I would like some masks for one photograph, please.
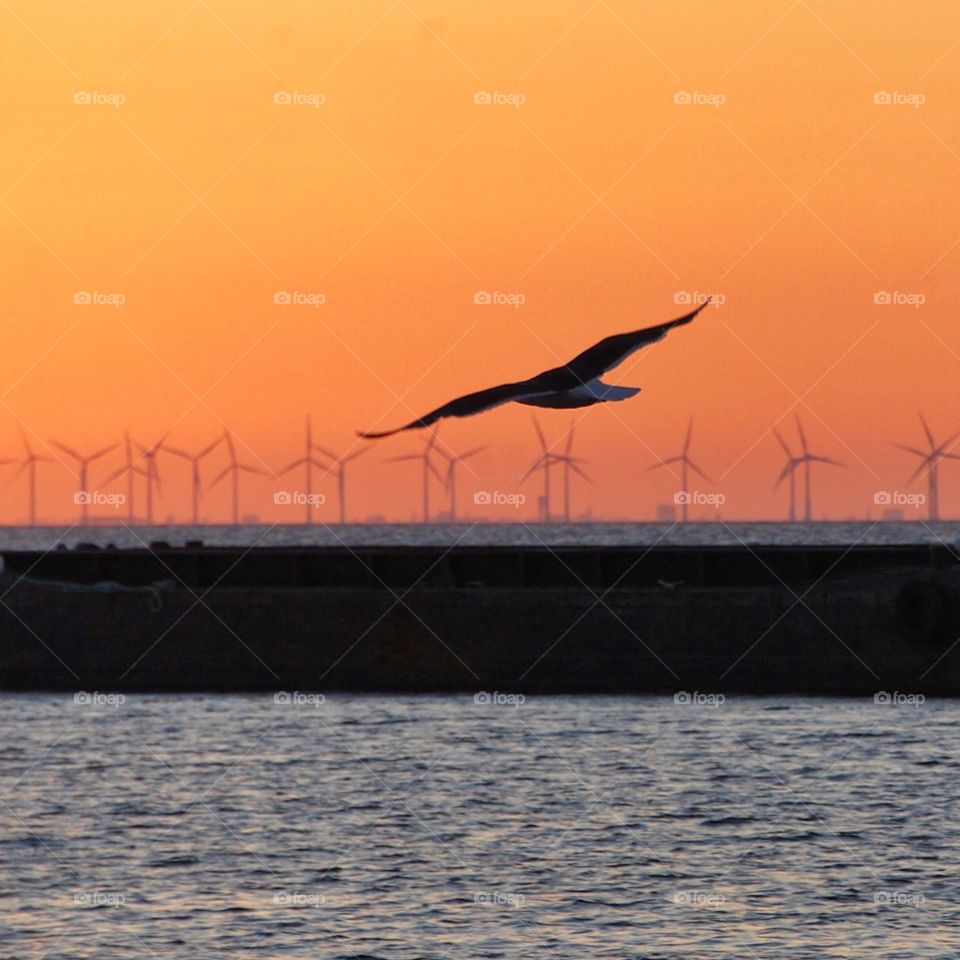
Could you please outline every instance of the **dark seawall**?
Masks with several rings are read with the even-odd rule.
[[[67,550],[4,550],[0,612],[0,688],[8,690],[191,691],[316,690],[545,693],[714,692],[872,695],[881,691],[960,696],[960,576],[952,550],[939,544],[635,545],[520,545],[212,547],[153,544],[136,549],[77,546]]]

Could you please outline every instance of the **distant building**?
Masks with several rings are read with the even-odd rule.
[[[659,504],[657,508],[656,518],[657,522],[666,523],[671,523],[676,521],[676,513],[675,506],[671,504]]]

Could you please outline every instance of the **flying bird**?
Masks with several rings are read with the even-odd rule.
[[[469,417],[509,402],[549,408],[575,408],[606,402],[626,400],[640,392],[640,388],[606,384],[600,379],[604,374],[619,365],[639,349],[662,340],[672,328],[691,322],[709,303],[708,299],[691,312],[668,322],[636,331],[609,336],[582,352],[565,365],[548,370],[526,380],[502,384],[456,398],[402,427],[380,432],[357,432],[359,437],[377,439],[405,431],[428,427],[445,417]]]

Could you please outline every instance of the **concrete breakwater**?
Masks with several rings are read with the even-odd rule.
[[[941,545],[515,546],[379,546],[208,547],[196,541],[180,547],[157,542],[139,549],[111,549],[90,544],[49,551],[4,550],[0,612],[0,687],[7,690],[128,691],[458,691],[506,694],[668,692],[692,697],[720,693],[894,694],[960,695],[960,572],[951,550]]]

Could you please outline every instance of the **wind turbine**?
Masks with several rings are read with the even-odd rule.
[[[787,461],[773,489],[777,490],[784,480],[789,478],[789,522],[796,522],[796,469],[802,461],[795,457],[781,434],[773,427],[773,432],[785,453],[787,457]]]
[[[213,441],[196,453],[190,453],[181,449],[164,444],[162,446],[163,451],[179,457],[185,460],[191,464],[192,524],[199,525],[199,509],[202,487],[200,467],[202,461],[226,439],[221,435]]]
[[[309,414],[306,419],[306,429],[304,455],[291,463],[280,471],[281,476],[301,466],[305,466],[306,482],[306,507],[305,522],[311,525],[313,521],[313,467],[329,472],[331,468],[329,464],[314,456],[314,452],[325,452],[313,440],[311,419]],[[341,523],[343,514],[343,491],[341,486]],[[339,473],[343,473],[342,464]],[[331,455],[332,459],[337,460]]]
[[[449,513],[451,522],[456,522],[456,478],[457,466],[486,449],[486,445],[472,449],[463,454],[455,455],[438,448],[438,453],[446,459],[448,464],[446,473],[445,484],[449,497]]]
[[[114,450],[119,444],[115,443],[100,449],[89,455],[83,456],[74,449],[56,440],[50,440],[51,443],[78,463],[79,467],[78,479],[81,496],[81,521],[84,526],[88,523],[89,501],[90,488],[88,482],[88,471],[89,465]]]
[[[405,455],[389,458],[384,462],[422,461],[423,467],[422,481],[423,487],[423,523],[429,523],[429,481],[431,473],[438,481],[444,482],[431,457],[437,438],[436,431],[432,431],[422,453]]]
[[[160,488],[160,479],[157,464],[157,455],[163,447],[166,436],[165,435],[148,447],[136,442],[133,443],[139,451],[142,459],[146,461],[146,467],[141,471],[146,480],[147,504],[146,520],[148,525],[153,525],[154,483]]]
[[[228,475],[232,475],[233,522],[236,526],[239,522],[239,475],[244,472],[260,475],[265,475],[266,471],[250,465],[239,462],[237,458],[233,436],[229,430],[225,429],[220,441],[226,443],[228,451],[229,463],[214,480],[208,489],[212,489],[223,479]]]
[[[325,474],[331,473],[337,478],[339,506],[339,521],[341,525],[346,523],[346,465],[366,453],[371,447],[359,448],[353,452],[335,456],[332,452],[321,446],[314,444],[312,448],[333,462],[325,466]]]
[[[660,461],[649,468],[651,470],[659,469],[678,462],[681,466],[681,487],[684,495],[682,499],[682,522],[688,522],[688,516],[690,493],[688,481],[688,471],[692,470],[699,476],[708,482],[712,482],[708,476],[695,464],[689,456],[692,437],[693,418],[691,416],[681,454]]]
[[[544,522],[549,522],[551,518],[550,512],[551,498],[551,469],[560,462],[560,458],[549,450],[545,436],[535,416],[533,421],[541,449],[541,454],[528,469],[520,480],[521,484],[538,470],[542,470],[544,475],[544,493],[541,499],[540,519]]]
[[[960,431],[941,444],[936,444],[931,430],[923,414],[919,414],[929,448],[928,452],[912,447],[895,443],[896,447],[920,458],[921,462],[907,482],[913,482],[925,469],[927,473],[929,506],[928,511],[929,520],[939,520],[939,479],[938,474],[940,461],[946,459],[959,460],[960,455],[948,451],[960,436]]]
[[[846,465],[832,458],[812,454],[809,450],[807,439],[798,415],[796,421],[797,428],[801,443],[802,455],[797,458],[797,465],[803,464],[804,468],[805,506],[805,521],[810,522],[812,518],[811,476],[813,463],[822,463],[842,467]]]
[[[579,464],[586,462],[581,458],[573,457],[572,452],[575,424],[570,427],[563,455],[555,455],[555,461],[562,464],[564,483],[564,519],[566,523],[570,523],[570,473],[575,473],[589,483],[593,482],[586,472],[580,468]]]
[[[25,449],[25,457],[20,462],[20,466],[10,478],[11,482],[26,470],[28,477],[29,503],[29,522],[31,526],[36,526],[37,484],[36,467],[39,462],[49,461],[53,458],[35,453],[30,444],[25,431],[21,428],[21,436]]]
[[[138,461],[133,459],[133,444],[127,431],[125,431],[123,444],[125,455],[125,464],[112,474],[104,482],[104,486],[108,485],[123,475],[127,475],[127,519],[129,524],[133,524],[135,520],[134,498],[135,494],[135,475],[147,477],[146,471],[137,465]]]

